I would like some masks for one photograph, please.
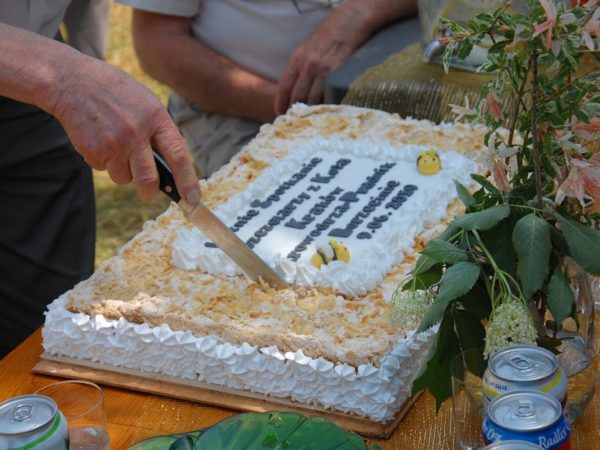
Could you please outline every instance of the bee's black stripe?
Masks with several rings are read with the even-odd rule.
[[[333,253],[334,257],[333,255],[332,261],[337,261],[339,259],[338,256],[337,252],[335,247],[330,244],[331,250],[332,248]]]
[[[327,265],[329,261],[328,260],[327,255],[321,250],[323,249],[317,248],[317,253],[321,258],[324,264]]]

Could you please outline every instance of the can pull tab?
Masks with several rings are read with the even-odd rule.
[[[21,422],[30,418],[32,414],[33,405],[29,404],[17,404],[13,409],[11,415],[11,419],[14,421]]]
[[[525,417],[529,417],[533,415],[534,415],[534,411],[533,404],[531,401],[527,400],[526,401],[520,400],[517,405],[515,415],[516,413],[516,416],[524,418]]]
[[[529,359],[525,357],[521,356],[515,356],[507,360],[508,364],[512,366],[514,368],[520,371],[523,371],[531,369],[534,367],[534,363]]]

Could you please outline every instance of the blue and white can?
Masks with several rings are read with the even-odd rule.
[[[544,393],[533,391],[515,391],[496,398],[490,402],[486,416],[483,422],[482,431],[483,438],[486,445],[496,442],[521,440],[533,443],[545,450],[571,450],[571,432],[570,427],[562,411],[562,407],[556,398]]]
[[[543,448],[531,442],[524,441],[518,440],[512,441],[503,441],[495,442],[482,448],[481,450],[543,450]]]

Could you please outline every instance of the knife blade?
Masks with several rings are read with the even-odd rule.
[[[203,232],[206,236],[226,254],[253,280],[258,282],[262,280],[272,287],[278,289],[289,288],[288,284],[269,266],[255,253],[228,227],[207,207],[201,201],[194,205],[190,205],[182,199],[177,189],[172,172],[166,161],[157,151],[153,149],[153,155],[158,169],[160,190],[179,205],[187,219]]]

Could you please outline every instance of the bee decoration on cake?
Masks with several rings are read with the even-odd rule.
[[[421,152],[417,160],[417,166],[419,173],[426,175],[433,175],[437,173],[441,170],[441,162],[439,156],[432,147],[426,152]]]
[[[343,244],[334,239],[330,239],[327,245],[323,246],[319,245],[316,246],[316,252],[311,259],[311,264],[320,269],[322,265],[327,264],[333,261],[338,261],[349,262],[351,258],[348,248]]]

